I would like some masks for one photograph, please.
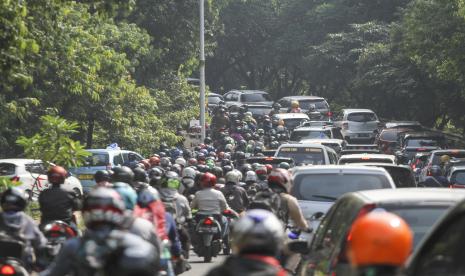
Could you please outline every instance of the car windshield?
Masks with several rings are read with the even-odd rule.
[[[293,118],[291,119],[283,119],[284,123],[287,128],[293,129],[300,125],[303,120],[307,120],[304,118]]]
[[[241,101],[244,102],[258,102],[271,101],[271,100],[268,94],[264,93],[254,93],[250,94],[242,94],[241,97]]]
[[[455,172],[454,172],[451,178],[451,183],[454,184],[465,185],[465,171],[457,171]]]
[[[282,157],[291,158],[294,160],[294,164],[300,165],[304,164],[313,165],[320,165],[325,164],[325,161],[323,151],[321,148],[303,147],[282,147],[279,151],[277,155],[278,157]]]
[[[207,98],[209,104],[217,104],[221,101],[223,100],[220,97],[216,96],[209,96],[208,99]]]
[[[299,103],[300,108],[305,109],[303,110],[308,110],[310,109],[310,105],[313,104],[315,105],[316,109],[329,109],[329,107],[325,100],[321,100],[300,100]]]
[[[389,212],[395,213],[404,219],[410,227],[414,235],[414,239],[413,243],[415,248],[425,235],[450,206],[449,205],[441,206],[409,206],[401,207],[387,208]]]
[[[14,164],[10,163],[0,163],[0,176],[9,176],[14,175],[16,170],[16,166]]]
[[[330,139],[331,137],[331,131],[329,130],[304,130],[306,131],[300,130],[297,130],[293,131],[290,137],[290,140],[295,141],[299,141],[303,139]]]
[[[439,145],[438,141],[431,139],[407,139],[406,144],[405,142],[406,147],[436,147]]]
[[[92,152],[92,155],[90,156],[86,159],[87,163],[86,165],[91,167],[95,167],[106,166],[109,164],[109,157],[108,153],[98,153]]]
[[[332,173],[330,174],[315,174],[297,175],[294,180],[294,184],[293,195],[296,196],[299,200],[322,201],[328,201],[332,202],[336,200],[345,193],[358,191],[388,188],[392,188],[387,177],[383,175],[357,173],[351,174],[346,174]]]
[[[366,112],[361,112],[357,113],[351,113],[347,116],[347,120],[349,121],[356,122],[366,122],[377,121],[377,118],[375,114],[374,113]]]

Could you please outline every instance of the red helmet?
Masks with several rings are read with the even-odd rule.
[[[191,166],[195,166],[199,163],[198,162],[196,158],[189,158],[188,161],[188,165]]]
[[[282,188],[285,192],[289,193],[291,188],[291,178],[287,170],[279,168],[272,170],[268,177],[268,185],[273,186],[273,185]]]
[[[152,156],[151,158],[150,156],[149,162],[152,167],[154,166],[158,166],[160,163],[160,158],[156,156]]]
[[[48,170],[47,175],[49,183],[56,184],[63,184],[68,174],[68,173],[63,167],[59,166],[53,166]]]
[[[151,168],[151,164],[150,164],[149,160],[145,159],[143,161],[142,159],[139,163],[143,164],[146,171],[147,170]]]
[[[200,181],[201,186],[204,188],[214,187],[216,183],[217,179],[215,175],[207,172],[208,173],[205,173],[201,176]]]
[[[273,169],[273,166],[271,164],[267,164],[265,165],[266,167],[268,175],[269,174],[270,174]]]

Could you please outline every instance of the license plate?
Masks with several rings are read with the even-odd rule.
[[[214,227],[216,228],[208,227],[199,227],[198,230],[198,232],[203,233],[201,232],[212,233],[216,233],[218,232],[218,228]]]
[[[93,179],[93,175],[91,174],[82,174],[77,177],[81,180],[91,180]]]

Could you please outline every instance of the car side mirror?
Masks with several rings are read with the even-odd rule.
[[[309,253],[309,245],[307,241],[305,240],[295,240],[288,242],[287,246],[289,250],[295,253],[304,255]]]

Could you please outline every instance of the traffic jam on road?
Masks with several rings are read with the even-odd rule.
[[[395,274],[362,274],[367,275],[463,275],[465,268],[462,259],[465,237],[462,233],[465,225],[465,140],[461,136],[425,127],[414,121],[384,121],[373,110],[358,108],[331,109],[326,99],[315,96],[288,96],[273,102],[267,92],[252,90],[233,90],[223,95],[211,93],[208,97],[208,109],[211,119],[205,140],[197,140],[199,127],[193,124],[186,132],[184,143],[172,146],[162,143],[157,151],[146,158],[136,152],[113,145],[105,149],[86,149],[89,154],[84,166],[64,168],[32,159],[0,159],[0,175],[21,185],[2,194],[1,202],[5,221],[14,213],[25,209],[26,204],[38,206],[40,231],[12,227],[12,223],[0,222],[0,230],[17,238],[0,238],[0,275],[27,275],[33,271],[42,271],[41,275],[95,275],[104,270],[104,275],[219,275],[226,268],[236,269],[234,275],[353,275],[356,233],[354,224],[370,214],[385,213],[393,214],[405,223],[412,236],[408,249],[392,246],[398,242],[387,238],[379,242],[388,253],[368,253],[375,241],[361,248],[365,257],[375,256],[373,261],[357,262],[362,267],[368,264],[396,267]],[[400,256],[402,250],[408,250],[405,259],[389,261],[394,256]],[[131,253],[137,247],[145,256]],[[107,265],[113,265],[123,274],[118,274]],[[116,256],[116,247],[125,249]],[[30,237],[23,237],[23,233],[35,233]],[[269,273],[253,274],[261,269]],[[100,231],[106,232],[99,240]]]

